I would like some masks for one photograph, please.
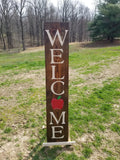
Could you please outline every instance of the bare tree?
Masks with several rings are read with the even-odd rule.
[[[87,40],[89,40],[88,23],[90,22],[91,18],[91,14],[88,7],[83,6],[85,5],[79,4],[78,20],[77,29],[77,41],[81,42]]]
[[[21,46],[21,29],[20,22],[19,18],[20,20],[19,15],[17,9],[12,20],[12,31],[14,43],[14,47],[20,48]]]
[[[40,4],[41,4],[41,0],[33,0],[33,2],[30,1],[29,4],[30,2],[32,9],[33,7],[34,12],[35,24],[35,33],[37,41],[37,46],[40,46],[40,18],[41,14],[40,9],[41,9]],[[40,16],[39,14],[40,12]]]
[[[25,6],[26,4],[26,0],[20,0],[20,3],[16,3],[16,8],[18,12],[19,16],[20,23],[21,29],[21,33],[22,47],[24,51],[25,49],[25,45],[24,32],[23,19]]]
[[[44,32],[43,31],[44,27],[44,23],[46,20],[48,14],[47,12],[48,8],[47,10],[47,4],[48,0],[34,0],[29,2],[33,8],[34,9],[35,21],[35,29],[37,41],[37,46],[43,45],[43,40],[44,34],[43,36]]]
[[[69,23],[70,25],[70,42],[75,42],[76,41],[77,33],[77,29],[78,23],[77,25],[78,19],[78,3],[76,0],[73,4],[72,2],[69,7],[70,7]]]
[[[5,27],[5,31],[7,38],[8,49],[9,48],[13,48],[12,38],[11,27],[11,21],[12,17],[14,14],[14,4],[12,0],[1,0],[0,6],[0,10],[2,17],[2,21],[1,21],[3,26],[3,23]]]
[[[0,36],[2,40],[4,48],[3,46],[4,51],[5,49],[6,51],[6,44],[4,36],[3,27],[3,20],[1,16],[0,19]]]
[[[40,46],[40,28],[39,30],[40,26],[40,22],[39,15],[39,10],[38,5],[39,7],[39,1],[38,0],[34,0],[34,4],[33,5],[34,7],[35,17],[36,31],[37,42],[37,46]]]
[[[41,45],[43,45],[44,41],[43,43],[44,39],[44,31],[43,33],[44,27],[44,23],[46,22],[48,14],[49,14],[48,9],[48,5],[47,7],[48,1],[49,0],[42,0],[40,5],[40,2],[39,5],[39,10],[40,8],[39,12],[41,25],[40,24],[41,29],[40,27],[41,37]]]
[[[28,28],[30,40],[30,45],[33,46],[35,42],[35,18],[34,11],[33,7],[29,5],[27,9],[27,17],[28,21],[27,25],[28,23]]]
[[[49,3],[48,15],[47,16],[47,20],[50,22],[57,21],[59,18],[58,14],[59,16],[59,13],[57,11],[57,7],[56,9],[52,3],[50,5]]]
[[[71,1],[69,0],[61,0],[60,2],[59,0],[59,5],[58,10],[59,8],[59,13],[62,15],[60,16],[63,22],[67,22],[69,18],[70,14],[70,5]]]
[[[74,1],[68,0],[63,0],[59,1],[59,7],[60,19],[64,22],[69,22],[70,30],[70,42],[81,41],[85,40],[86,38],[87,40],[89,35],[87,30],[88,22],[91,20],[88,17],[90,16],[90,12],[88,8],[81,4],[79,1],[75,0]]]

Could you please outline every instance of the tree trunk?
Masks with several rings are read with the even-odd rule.
[[[37,17],[36,20],[36,32],[37,42],[37,46],[40,46],[40,42],[39,31],[39,23]]]
[[[8,21],[8,18],[6,16],[5,23],[6,35],[7,37],[8,49],[12,49],[13,48],[12,39],[12,35],[10,30],[10,26],[8,25],[10,25]]]
[[[6,50],[6,45],[3,32],[2,21],[1,22],[1,36],[3,43],[3,47],[4,45],[3,49]]]
[[[6,50],[6,45],[5,40],[3,34],[3,32],[1,32],[2,42],[3,40],[3,47],[4,45],[3,49]]]
[[[110,36],[107,36],[107,40],[109,41],[110,40]]]
[[[35,21],[36,25],[36,34],[37,42],[37,46],[40,46],[40,42],[39,31],[39,16],[38,16],[36,8],[35,9],[35,13],[36,23]]]
[[[25,46],[24,35],[23,23],[22,19],[22,15],[20,15],[20,20],[21,30],[21,34],[22,44],[23,52],[25,50]]]
[[[111,36],[110,38],[110,42],[113,43],[114,39],[115,38]]]
[[[41,45],[43,45],[43,24],[41,19]]]

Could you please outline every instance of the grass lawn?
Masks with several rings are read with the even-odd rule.
[[[118,46],[102,48],[81,48],[79,44],[75,43],[70,45],[69,66],[70,70],[69,93],[69,124],[71,140],[75,140],[77,142],[72,146],[68,146],[42,147],[42,143],[46,141],[46,129],[42,129],[46,124],[46,108],[45,85],[45,68],[44,51],[30,52],[9,54],[1,53],[0,56],[0,159],[3,160],[77,160],[120,160],[120,47]]]

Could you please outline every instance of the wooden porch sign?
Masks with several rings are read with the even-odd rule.
[[[47,143],[42,144],[45,146],[56,145],[69,145],[73,143],[68,141],[69,137],[68,124],[68,68],[69,48],[69,27],[68,23],[63,23],[55,22],[53,23],[45,23],[45,52],[46,72],[46,101],[47,121]]]

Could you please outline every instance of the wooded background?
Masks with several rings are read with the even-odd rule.
[[[80,2],[67,0],[60,0],[57,7],[56,7],[51,3],[47,0],[21,0],[17,1],[13,0],[0,0],[0,48],[5,50],[8,49],[17,48],[25,50],[26,47],[30,47],[43,45],[44,43],[44,24],[47,20],[49,22],[56,21],[65,22],[69,22],[70,32],[70,42],[74,42],[77,41],[79,42],[86,41],[90,40],[88,28],[88,23],[92,20],[93,16],[88,7],[84,6]]]

